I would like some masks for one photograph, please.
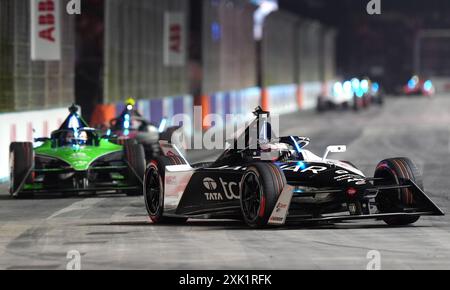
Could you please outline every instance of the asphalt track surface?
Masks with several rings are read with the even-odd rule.
[[[0,269],[65,269],[68,262],[67,253],[74,250],[81,254],[81,269],[306,269],[365,269],[369,261],[366,254],[373,249],[380,252],[381,269],[450,269],[450,215],[443,217],[425,217],[413,226],[398,228],[390,228],[380,221],[369,221],[336,224],[312,227],[298,226],[264,230],[249,230],[242,222],[190,220],[186,225],[166,226],[152,225],[147,218],[143,198],[110,195],[72,198],[40,197],[29,200],[13,200],[9,198],[5,185],[0,185]],[[338,158],[354,162],[370,177],[376,165],[383,158],[404,156],[412,158],[424,172],[424,182],[426,190],[438,205],[448,214],[450,207],[450,97],[441,96],[431,100],[423,98],[403,98],[389,99],[383,109],[375,107],[363,112],[334,112],[318,115],[313,112],[304,112],[282,117],[283,134],[309,136],[313,139],[310,149],[321,154],[328,144],[348,144],[348,152]],[[203,156],[197,152],[189,155],[201,160]]]

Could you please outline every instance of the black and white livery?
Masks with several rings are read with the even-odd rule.
[[[381,161],[375,170],[374,177],[367,177],[350,162],[328,159],[328,154],[346,152],[346,146],[329,146],[324,155],[320,157],[305,149],[310,142],[308,138],[295,136],[275,137],[272,131],[269,113],[258,108],[255,112],[256,118],[229,146],[215,162],[190,165],[177,148],[169,143],[162,144],[164,155],[153,160],[147,168],[144,183],[144,195],[147,210],[151,219],[155,223],[185,222],[189,218],[224,218],[241,219],[252,228],[283,225],[292,222],[312,222],[372,219],[382,220],[389,225],[398,226],[415,223],[421,216],[428,215],[439,216],[445,214],[424,192],[421,175],[412,161],[406,158],[394,158]]]

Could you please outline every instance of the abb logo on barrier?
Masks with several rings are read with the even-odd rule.
[[[164,19],[164,65],[170,67],[184,66],[186,58],[186,24],[185,17],[184,13],[180,12],[165,12]]]
[[[30,0],[31,24],[30,30],[31,34],[31,60],[37,60],[49,61],[52,60],[60,60],[61,56],[61,21],[60,0]]]
[[[52,42],[55,42],[54,31],[55,33],[55,23],[56,25],[55,16],[55,0],[41,0],[38,4],[38,10],[37,8],[39,14],[38,19],[38,23],[40,28],[39,33],[39,37],[44,40]]]
[[[170,43],[169,45],[171,52],[178,53],[182,52],[181,51],[181,44],[182,38],[181,34],[182,32],[182,28],[180,24],[178,23],[174,24],[172,24],[169,29],[170,33],[169,39]]]

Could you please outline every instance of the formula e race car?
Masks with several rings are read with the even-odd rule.
[[[310,142],[308,138],[294,136],[276,137],[272,131],[269,113],[258,108],[255,112],[256,118],[232,143],[215,162],[190,165],[174,145],[167,143],[161,145],[165,156],[154,159],[147,168],[144,180],[144,197],[148,213],[153,223],[174,222],[183,222],[190,218],[220,218],[243,219],[247,225],[253,228],[280,225],[290,222],[327,222],[362,219],[372,219],[383,220],[389,225],[395,226],[415,223],[422,215],[434,215],[439,216],[444,214],[424,192],[420,173],[415,165],[408,158],[398,158],[383,160],[376,168],[374,177],[367,177],[350,162],[327,159],[328,153],[346,152],[346,146],[329,146],[322,158],[305,149]]]
[[[167,123],[167,119],[162,119],[160,124],[158,127],[154,124],[144,118],[137,110],[133,99],[127,99],[125,108],[122,113],[118,117],[111,120],[110,123],[110,127],[105,137],[117,144],[123,144],[127,140],[134,140],[139,144],[143,144],[146,160],[150,160],[160,155],[159,139],[167,140],[171,140],[172,136],[180,127],[170,127],[166,128]]]
[[[429,80],[425,79],[418,77],[420,76],[413,76],[408,82],[407,84],[403,86],[402,92],[404,95],[411,96],[419,96],[432,97],[434,96],[436,91],[432,81],[428,79]]]
[[[31,142],[23,143],[15,142],[10,144],[10,193],[12,197],[29,197],[38,193],[58,193],[109,192],[114,191],[134,195],[142,194],[142,183],[145,170],[145,158],[143,148],[132,141],[125,142],[123,146],[111,143],[106,139],[99,137],[96,130],[88,127],[87,123],[77,114],[78,107],[72,106],[68,117],[57,131],[52,132],[51,138],[39,138],[34,141],[42,144],[34,149]]]
[[[321,113],[322,112],[337,109],[347,109],[351,107],[356,111],[368,107],[373,104],[376,104],[382,106],[384,102],[384,97],[377,82],[372,82],[368,77],[361,80],[354,78],[348,81],[335,83],[328,95],[320,95],[317,100],[317,112]]]

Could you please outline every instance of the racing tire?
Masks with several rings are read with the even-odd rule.
[[[184,160],[176,156],[172,156],[168,157],[164,156],[160,156],[151,161],[147,168],[144,179],[144,197],[146,209],[151,220],[155,224],[181,224],[186,222],[187,218],[170,217],[164,216],[164,190],[165,170],[166,166],[179,165],[185,164]]]
[[[287,183],[285,176],[281,169],[273,163],[260,162],[249,165],[240,183],[240,202],[243,219],[248,226],[255,229],[268,227],[269,219],[275,207],[279,197]]]
[[[126,140],[124,143],[124,158],[128,166],[126,173],[127,180],[129,184],[138,186],[138,190],[129,190],[125,191],[127,196],[141,196],[143,193],[142,185],[145,172],[146,162],[144,149],[142,145],[138,144],[133,140]]]
[[[375,180],[375,186],[392,185],[401,185],[403,180],[411,180],[418,185],[417,186],[423,190],[423,184],[422,175],[416,165],[409,158],[394,158],[381,161],[377,167],[374,176],[376,178],[382,178],[382,180]],[[411,188],[405,188],[403,189],[398,189],[380,190],[376,199],[377,206],[380,213],[388,213],[403,212],[405,208],[411,207],[415,207],[416,202]],[[420,219],[420,216],[403,216],[399,217],[383,218],[384,222],[391,226],[403,226],[412,224],[416,222]]]
[[[10,144],[9,153],[10,151],[10,187],[9,189],[11,197],[18,198],[29,198],[34,195],[30,193],[21,193],[17,192],[25,179],[25,183],[30,184],[34,182],[32,174],[27,175],[34,166],[34,155],[33,144],[29,142],[14,142]]]

